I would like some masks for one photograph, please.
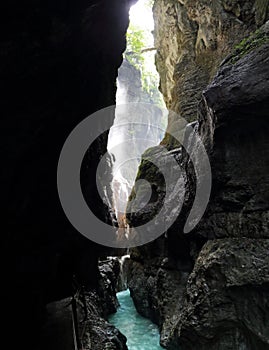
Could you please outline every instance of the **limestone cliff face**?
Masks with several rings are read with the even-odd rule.
[[[155,22],[155,47],[157,48],[156,63],[160,76],[160,88],[165,100],[168,109],[178,113],[189,122],[196,119],[196,108],[201,97],[201,93],[214,76],[222,60],[230,53],[232,48],[250,33],[254,31],[269,15],[267,0],[259,1],[252,0],[248,1],[237,1],[219,0],[215,1],[177,0],[156,0],[153,7]],[[172,130],[176,131],[181,128],[176,119],[171,114],[167,131]],[[168,135],[165,142],[168,146],[171,141]]]
[[[269,324],[268,311],[269,290],[268,285],[269,277],[267,256],[269,231],[268,182],[265,175],[268,171],[268,147],[266,119],[268,115],[269,99],[267,84],[269,75],[268,57],[269,47],[269,21],[265,26],[241,45],[221,67],[213,81],[203,93],[203,100],[199,109],[198,130],[203,139],[208,142],[208,149],[211,153],[213,184],[212,193],[207,212],[196,229],[194,235],[211,239],[203,247],[196,260],[194,268],[187,283],[186,294],[180,315],[168,342],[168,349],[176,349],[181,346],[185,349],[208,349],[212,348],[227,349],[239,348],[250,349],[269,349]]]
[[[235,50],[231,48],[248,32],[254,31],[262,14],[251,10],[260,6],[262,2],[215,2],[199,7],[203,3],[199,1],[174,2],[155,2],[155,12],[163,5],[181,8],[181,13],[189,27],[196,30],[196,35],[189,41],[190,51],[194,53],[188,60],[186,52],[177,45],[180,55],[172,55],[167,46],[161,59],[157,56],[161,77],[161,86],[168,104],[187,119],[197,121],[192,125],[203,141],[208,152],[212,169],[212,191],[207,211],[200,223],[190,234],[183,234],[183,227],[194,199],[196,178],[189,157],[166,136],[164,143],[172,148],[178,163],[186,173],[183,183],[186,191],[183,208],[178,219],[165,235],[147,246],[133,249],[131,256],[133,262],[131,270],[129,284],[137,309],[160,325],[161,333],[161,343],[170,350],[183,349],[248,349],[269,349],[268,286],[269,278],[267,256],[269,227],[268,186],[268,129],[267,122],[269,97],[268,93],[269,69],[268,22],[252,36],[238,45]],[[144,178],[154,184],[156,193],[163,194],[163,183],[152,175],[147,160],[150,155],[147,151],[140,167],[139,178]],[[201,16],[196,15],[196,24],[189,20],[186,14],[200,7]],[[171,38],[177,31],[178,18],[172,11]],[[164,40],[166,28],[163,24],[157,31],[157,41]],[[132,213],[128,216],[130,224],[136,224],[140,214]],[[173,197],[182,196],[182,187],[176,185]],[[209,27],[201,25],[210,19],[217,18]],[[190,144],[193,137],[186,129],[185,137]],[[151,204],[142,209],[151,217]],[[174,67],[173,80],[168,77],[170,67]],[[170,64],[166,70],[164,57],[170,57]],[[185,56],[185,63],[172,61],[176,59]],[[176,127],[176,120],[170,119],[170,128]],[[163,11],[163,16],[168,16],[169,11]],[[263,14],[264,21],[268,14],[267,10]],[[198,152],[195,143],[192,152]],[[157,208],[162,201],[153,205]],[[159,153],[156,149],[148,152]],[[212,18],[208,13],[216,13]]]

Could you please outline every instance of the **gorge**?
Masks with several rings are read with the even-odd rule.
[[[155,325],[149,320],[139,315],[136,310],[131,299],[129,291],[124,291],[117,294],[120,305],[120,307],[116,314],[115,314],[109,318],[109,322],[116,326],[119,329],[127,336],[127,343],[128,349],[132,350],[142,350],[151,349],[160,350],[164,349],[159,345],[159,333],[157,325]]]
[[[99,245],[77,232],[63,212],[57,190],[57,166],[63,143],[78,123],[102,108],[115,105],[118,70],[123,62],[130,9],[136,0],[45,0],[19,2],[15,0],[1,5],[0,73],[2,124],[2,193],[1,210],[3,223],[2,284],[3,295],[1,308],[4,324],[3,335],[11,349],[25,348],[39,350],[127,350],[128,343],[125,335],[108,321],[120,309],[116,294],[128,287],[137,312],[158,326],[161,344],[149,350],[157,350],[160,346],[169,350],[269,350],[269,184],[268,179],[269,41],[269,0],[153,0],[155,62],[160,78],[160,90],[169,113],[165,134],[162,141],[144,152],[136,177],[137,185],[132,189],[124,216],[125,224],[132,228],[154,219],[162,206],[166,188],[162,176],[151,161],[154,157],[174,175],[174,166],[181,168],[182,178],[173,177],[171,196],[162,212],[163,221],[169,219],[178,200],[182,201],[182,208],[174,223],[158,238],[146,245],[134,246],[127,251],[131,256],[120,261],[126,250]],[[107,151],[108,131],[98,137],[85,154],[80,171],[81,189],[89,208],[103,223],[120,226],[100,197],[96,184],[96,172],[100,159]],[[192,162],[200,151],[195,135],[199,135],[210,161],[212,180],[211,194],[205,214],[190,232],[185,231],[185,226],[196,198],[197,189],[208,174],[202,164]],[[137,180],[146,180],[150,185],[152,196],[142,209],[137,211],[132,200],[143,201],[144,183]],[[113,158],[107,157],[105,170],[112,181]],[[110,200],[114,194],[108,185],[104,192]],[[111,114],[106,122],[112,127],[116,115]],[[185,149],[177,140],[192,147]]]

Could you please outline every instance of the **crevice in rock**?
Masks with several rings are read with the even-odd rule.
[[[62,0],[21,2],[14,0],[1,7],[0,76],[2,135],[1,213],[3,218],[2,281],[4,295],[1,312],[4,323],[3,332],[11,348],[70,350],[77,347],[92,350],[126,350],[126,338],[107,322],[108,316],[119,308],[115,293],[128,287],[138,312],[158,325],[161,336],[161,345],[169,349],[195,350],[232,349],[257,350],[269,348],[268,240],[269,236],[268,195],[268,118],[269,96],[268,45],[269,21],[268,0],[215,0],[155,0],[153,8],[155,23],[155,43],[139,50],[133,57],[128,49],[121,69],[131,72],[132,80],[130,85],[119,69],[125,49],[129,7],[136,1],[120,0],[80,0],[75,3]],[[181,213],[171,227],[151,243],[133,248],[129,251],[111,249],[92,242],[76,231],[64,214],[57,194],[56,175],[59,155],[66,138],[78,123],[96,111],[115,104],[116,88],[115,83],[118,75],[118,92],[123,86],[128,102],[141,102],[149,98],[156,102],[156,91],[134,64],[140,54],[153,54],[156,48],[156,67],[160,75],[160,88],[169,112],[167,130],[161,112],[157,115],[158,123],[167,131],[162,143],[143,153],[138,173],[127,167],[114,182],[113,187],[118,196],[112,204],[111,180],[103,189],[117,213],[117,221],[104,203],[96,187],[96,169],[100,159],[107,150],[108,133],[102,134],[85,154],[81,169],[81,187],[86,201],[97,217],[107,223],[118,225],[124,238],[127,225],[135,227],[159,213],[165,194],[164,179],[149,160],[152,154],[174,174],[171,196],[161,219],[169,218],[179,197],[183,202]],[[184,226],[196,194],[196,182],[201,180],[196,174],[190,157],[171,134],[183,137],[198,150],[192,136],[197,133],[203,142],[211,162],[212,190],[207,210],[198,225],[189,233],[184,233]],[[125,173],[129,171],[139,180],[147,179],[153,192],[142,212],[132,211],[131,199],[145,196],[145,181],[138,182],[133,190]],[[144,109],[140,119],[142,136],[148,139],[154,134],[154,145],[158,144],[163,135],[152,132],[150,127],[153,122]],[[130,127],[122,133],[134,141],[132,120],[127,120]],[[176,178],[173,164],[179,165],[184,176]],[[128,213],[116,203],[119,199],[127,202]],[[177,116],[182,116],[189,123],[185,131]],[[108,170],[118,158],[106,158]],[[170,164],[166,157],[172,154],[174,162]],[[112,127],[114,115],[107,121]],[[120,257],[129,252],[131,257]],[[135,157],[136,167],[140,161]],[[113,255],[119,258],[106,258]]]

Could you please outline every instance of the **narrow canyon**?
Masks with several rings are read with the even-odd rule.
[[[152,47],[140,47],[139,40],[130,38],[129,11],[138,2],[134,0],[53,0],[23,1],[13,0],[1,5],[0,73],[2,128],[2,202],[2,304],[3,342],[9,349],[62,350],[269,350],[269,144],[267,119],[269,115],[269,0],[147,0],[154,19]],[[74,128],[87,117],[109,106],[114,106],[104,122],[111,129],[100,134],[89,147],[83,158],[79,174],[81,190],[88,207],[98,220],[114,228],[119,240],[132,243],[104,246],[78,232],[65,214],[57,191],[57,168],[63,145]],[[153,118],[146,108],[130,115],[115,105],[120,93],[125,103],[150,103],[158,105]],[[144,75],[136,54],[152,55],[159,78]],[[103,172],[109,181],[100,190],[97,185],[97,171],[101,157],[105,159]],[[134,129],[117,127],[122,121],[139,125],[139,137],[149,143],[135,142]],[[130,149],[122,148],[114,155],[112,138],[130,140]],[[127,156],[133,160],[115,177],[117,161],[124,162]],[[147,233],[151,238],[145,243],[141,226],[153,222]],[[210,180],[210,195],[201,195],[206,178]],[[171,181],[167,184],[160,170],[164,168]],[[104,119],[96,121],[96,129],[103,130]],[[200,162],[204,151],[211,167]],[[132,40],[132,50],[128,50],[128,40]],[[206,202],[205,213],[199,213]],[[97,237],[103,232],[93,232]],[[89,130],[90,136],[97,130]]]

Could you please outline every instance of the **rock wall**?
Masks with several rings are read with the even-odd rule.
[[[266,87],[269,74],[268,66],[263,63],[268,62],[269,34],[269,21],[266,26],[242,44],[220,69],[213,81],[203,93],[203,101],[200,107],[199,131],[203,139],[211,140],[211,158],[213,181],[213,189],[207,212],[193,234],[211,240],[204,245],[195,262],[195,266],[187,283],[186,296],[179,323],[172,332],[168,349],[176,349],[181,346],[187,349],[206,349],[210,348],[227,349],[239,348],[250,349],[269,349],[268,317],[269,279],[267,256],[269,227],[268,182],[265,175],[268,170],[268,142],[264,133],[268,133],[266,122],[268,111],[269,96]]]
[[[128,24],[128,12],[131,1],[120,0],[110,1],[89,0],[69,1],[65,0],[47,1],[31,1],[21,2],[15,0],[1,5],[0,79],[2,128],[1,144],[2,158],[1,187],[1,208],[3,233],[2,238],[3,255],[2,283],[5,296],[2,314],[8,329],[6,336],[13,348],[35,348],[40,328],[45,317],[44,306],[48,302],[71,295],[73,274],[86,288],[95,288],[98,282],[97,263],[98,256],[106,253],[103,248],[85,239],[77,233],[65,217],[58,198],[56,182],[57,165],[60,152],[65,140],[74,127],[87,116],[99,109],[115,103],[116,82],[117,72],[122,60],[122,53],[125,48],[125,34]],[[106,146],[107,135],[103,135],[94,144],[87,154],[81,171],[83,190],[89,205],[93,206],[98,216],[106,220],[108,215],[97,193],[95,186],[95,167]],[[16,326],[16,337],[14,337],[14,322]]]
[[[118,290],[120,273],[121,269],[119,259],[117,258],[111,258],[107,260],[101,260],[98,265],[100,273],[98,280],[98,287],[94,290],[85,290],[84,292],[80,297],[78,303],[79,333],[82,340],[83,349],[88,350],[101,350],[105,349],[112,350],[127,350],[127,339],[123,334],[107,321],[109,315],[116,312],[119,305],[116,295]]]
[[[266,122],[269,98],[268,91],[268,21],[262,29],[256,30],[260,18],[268,18],[268,2],[224,2],[204,3],[200,1],[155,1],[155,14],[157,43],[163,42],[156,59],[161,76],[161,87],[169,107],[190,121],[198,119],[192,125],[203,141],[209,155],[212,171],[212,191],[207,211],[198,226],[190,234],[183,234],[183,229],[194,199],[196,178],[189,158],[168,135],[162,143],[172,149],[178,163],[186,173],[183,183],[186,191],[181,215],[165,235],[147,246],[133,249],[131,255],[132,262],[131,276],[129,284],[134,301],[139,312],[159,324],[161,332],[161,343],[170,350],[183,349],[269,349],[268,319],[269,281],[267,256],[268,236],[268,168],[268,128]],[[145,178],[153,184],[156,194],[154,203],[150,203],[138,214],[133,212],[128,216],[129,224],[136,225],[145,212],[148,218],[154,217],[155,209],[162,205],[163,182],[158,175],[154,176],[149,160],[151,152],[158,155],[157,149],[145,152],[137,178]],[[181,40],[191,48],[174,44],[169,39],[178,40],[183,19],[191,34],[195,28],[196,35]],[[179,124],[173,115],[170,119],[168,129],[184,133],[187,141],[192,143],[192,135]],[[175,185],[173,198],[182,196],[182,187]],[[250,38],[240,42],[241,38],[251,31],[256,31]],[[261,17],[260,8],[266,9]],[[189,18],[190,13],[196,13],[195,17]],[[199,152],[194,144],[193,152]],[[161,158],[165,153],[159,152]]]
[[[269,349],[268,314],[268,304],[269,296],[268,283],[269,279],[268,262],[268,239],[233,238],[227,239],[212,240],[205,244],[196,261],[194,269],[187,282],[186,295],[176,321],[171,328],[167,349],[173,349],[265,349]]]
[[[85,298],[89,317],[85,323],[84,318],[84,308],[82,307],[81,315],[80,318],[81,322],[80,327],[81,327],[80,331],[83,336],[83,349],[88,350],[105,350],[103,349],[112,350],[127,350],[126,344],[127,340],[125,336],[117,329],[107,321],[102,313],[103,302],[96,293],[91,291],[86,293]]]
[[[157,49],[156,62],[157,69],[160,75],[160,89],[163,94],[168,109],[179,114],[188,121],[196,120],[196,109],[200,99],[202,91],[214,77],[221,62],[231,51],[233,47],[265,21],[269,13],[267,0],[233,1],[219,0],[215,1],[177,0],[156,0],[153,8],[155,23],[155,45]],[[183,127],[178,124],[178,120],[171,113],[167,131],[179,131]],[[167,134],[165,144],[169,146],[173,142]]]

